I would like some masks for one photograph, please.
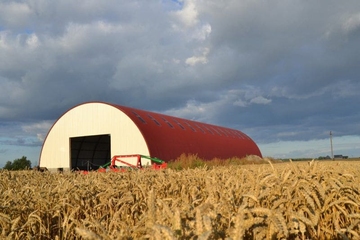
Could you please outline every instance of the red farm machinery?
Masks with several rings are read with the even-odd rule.
[[[117,155],[113,156],[110,162],[102,166],[98,169],[98,172],[124,172],[128,170],[132,170],[148,168],[156,170],[164,169],[167,168],[167,163],[164,161],[160,159],[147,156],[139,154],[133,154],[131,155]],[[150,164],[143,165],[142,161],[143,159],[147,159]]]

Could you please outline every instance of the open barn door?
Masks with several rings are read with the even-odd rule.
[[[83,136],[70,138],[70,170],[85,170],[89,171],[98,169],[101,166],[109,162],[111,158],[111,152],[110,148],[111,138],[110,134],[104,134],[106,135]]]

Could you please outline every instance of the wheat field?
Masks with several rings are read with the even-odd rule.
[[[43,173],[32,171],[0,171],[0,239],[199,239],[360,239],[360,179],[360,162],[354,161],[311,161],[309,162],[292,162],[272,164],[207,167],[177,171],[170,169],[159,171],[149,170],[133,171],[122,173],[90,173],[86,175],[75,173]]]

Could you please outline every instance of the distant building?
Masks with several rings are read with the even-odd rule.
[[[348,159],[348,156],[338,155],[334,155],[334,159]]]

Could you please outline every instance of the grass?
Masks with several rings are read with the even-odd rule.
[[[277,159],[267,157],[263,158],[253,155],[247,156],[243,158],[239,158],[235,157],[227,159],[223,159],[215,158],[211,160],[205,160],[200,158],[195,154],[183,154],[175,160],[168,162],[168,168],[175,169],[175,170],[192,169],[200,167],[206,167],[229,166],[237,165],[260,164],[265,164],[269,162],[276,163],[283,162],[280,160],[275,160]]]

